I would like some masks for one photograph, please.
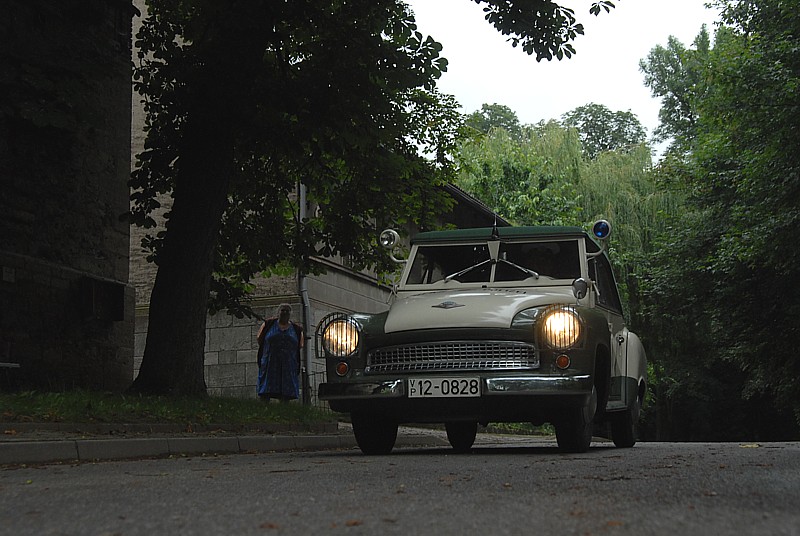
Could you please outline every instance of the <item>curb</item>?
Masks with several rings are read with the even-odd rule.
[[[207,437],[180,437],[58,440],[32,441],[10,441],[0,443],[0,465],[15,465],[33,463],[105,461],[169,456],[239,454],[302,450],[353,449],[357,446],[353,435],[262,435],[257,436]],[[402,435],[397,438],[396,447],[421,446],[448,446],[447,441],[431,435]]]

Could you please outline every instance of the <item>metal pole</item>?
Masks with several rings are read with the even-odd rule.
[[[310,375],[311,367],[309,345],[311,338],[309,334],[312,330],[310,319],[310,301],[308,295],[307,279],[302,268],[298,272],[298,291],[301,297],[302,309],[302,319],[305,339],[302,353],[303,366],[301,370],[302,394],[302,401],[304,405],[308,405],[312,404]],[[307,207],[306,188],[304,184],[298,182],[299,204],[299,219],[301,223],[307,217]]]

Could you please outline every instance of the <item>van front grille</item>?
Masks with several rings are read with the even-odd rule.
[[[527,369],[537,369],[540,365],[538,353],[534,344],[515,341],[448,341],[394,346],[374,349],[368,353],[365,373],[421,372],[438,371],[518,370]]]

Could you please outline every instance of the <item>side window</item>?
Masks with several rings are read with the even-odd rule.
[[[610,264],[605,255],[599,255],[590,261],[590,276],[597,284],[599,294],[598,299],[598,304],[603,307],[622,314],[622,309],[621,304]]]

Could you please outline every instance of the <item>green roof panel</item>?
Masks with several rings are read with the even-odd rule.
[[[520,226],[518,227],[497,227],[500,239],[517,239],[532,238],[536,239],[566,237],[587,237],[586,231],[579,227],[561,226]],[[491,239],[493,228],[488,227],[484,228],[475,228],[425,232],[419,233],[412,238],[412,244],[421,244],[445,242],[458,242],[483,241]]]

